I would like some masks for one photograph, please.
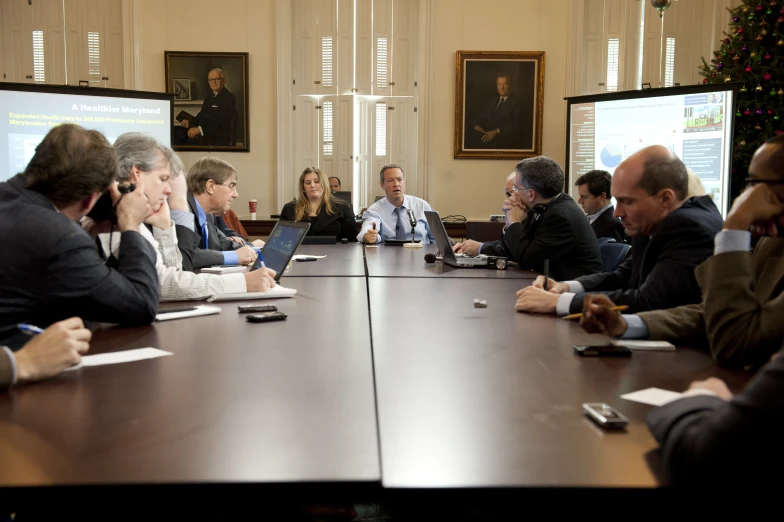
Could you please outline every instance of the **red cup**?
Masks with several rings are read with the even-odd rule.
[[[255,199],[251,199],[249,202],[249,209],[250,213],[256,213],[257,211],[257,200]]]

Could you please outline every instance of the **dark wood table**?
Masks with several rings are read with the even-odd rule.
[[[277,219],[247,220],[239,220],[249,235],[249,236],[258,237],[265,237],[269,235],[277,222]],[[445,223],[445,227],[449,236],[455,239],[462,239],[466,237],[466,222],[460,223]],[[358,234],[361,228],[361,222],[357,222],[356,227]],[[480,224],[491,223],[490,222],[475,222]]]
[[[380,472],[365,278],[302,278],[287,278],[286,284],[299,290],[296,298],[271,301],[290,316],[285,322],[250,324],[237,311],[237,302],[221,304],[222,314],[156,323],[150,327],[100,329],[93,338],[91,354],[152,346],[175,353],[171,356],[138,362],[81,369],[46,382],[20,387],[0,397],[0,486],[103,484],[352,482],[379,482]]]
[[[292,261],[290,269],[285,272],[281,284],[286,287],[285,279],[295,276],[300,277],[365,277],[365,268],[362,244],[354,243],[327,245],[300,245],[296,251],[296,255],[308,255],[313,256],[326,255],[327,257],[308,262]]]
[[[376,247],[365,247],[365,258],[368,277],[422,278],[454,278],[485,279],[535,279],[538,274],[529,270],[521,270],[515,267],[504,270],[497,270],[478,268],[458,268],[447,265],[442,262],[428,263],[423,258],[428,253],[435,254],[438,250],[437,245],[424,245],[420,248],[405,248],[401,246],[390,246],[380,245]],[[520,289],[518,284],[515,289]]]
[[[670,352],[635,352],[631,358],[584,358],[573,354],[574,343],[604,342],[605,338],[584,333],[577,324],[546,316],[519,314],[513,310],[517,286],[501,280],[457,279],[368,279],[373,326],[373,344],[384,488],[485,488],[519,486],[654,486],[659,483],[646,462],[646,453],[658,447],[643,422],[649,406],[620,399],[621,394],[654,386],[682,392],[692,380],[715,376],[725,379],[731,389],[740,390],[748,374],[720,370],[707,354],[687,349]],[[600,430],[581,413],[582,402],[608,402],[630,418],[627,432],[611,433]],[[487,299],[487,309],[473,308],[473,298]]]

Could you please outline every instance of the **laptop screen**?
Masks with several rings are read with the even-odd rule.
[[[350,205],[352,205],[352,195],[351,191],[337,191],[332,193],[335,197],[344,201]]]
[[[275,226],[269,238],[261,252],[266,267],[275,270],[276,274],[276,280],[278,280],[287,266],[294,253],[304,238],[310,226],[309,223],[278,221]],[[255,270],[261,266],[258,260],[253,268]]]
[[[456,262],[456,258],[452,249],[446,230],[438,212],[434,211],[425,211],[425,215],[430,229],[440,252],[444,259],[449,261]]]

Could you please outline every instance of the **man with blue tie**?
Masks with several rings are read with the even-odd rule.
[[[435,242],[428,225],[424,212],[433,210],[425,200],[405,194],[405,177],[403,169],[399,165],[390,164],[382,167],[380,174],[380,184],[386,196],[373,204],[364,212],[362,228],[357,236],[358,241],[368,244],[373,244],[388,240],[400,240],[411,241],[412,237],[411,219],[409,217],[409,210],[413,213],[416,225],[413,231],[413,239],[426,244],[431,244]]]

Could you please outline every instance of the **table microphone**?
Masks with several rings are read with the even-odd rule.
[[[418,248],[422,247],[422,243],[415,243],[415,229],[417,222],[416,218],[412,209],[407,209],[407,213],[410,220],[412,237],[411,242],[403,244],[404,247],[414,248]]]
[[[427,254],[425,254],[424,259],[426,263],[435,263],[437,259],[437,257],[435,254],[429,253]]]

